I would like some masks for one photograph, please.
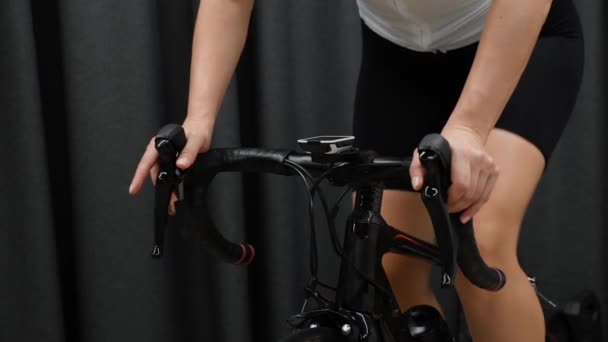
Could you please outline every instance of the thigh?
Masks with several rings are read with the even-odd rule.
[[[453,93],[446,91],[445,85],[447,80],[452,79],[452,74],[441,74],[443,58],[430,54],[419,53],[396,45],[379,36],[362,24],[363,46],[362,59],[357,89],[353,125],[353,130],[357,147],[361,149],[373,150],[382,155],[405,157],[412,155],[419,142],[426,134],[438,132],[448,118],[455,101]],[[425,211],[418,194],[386,190],[383,197],[382,215],[390,225],[424,239],[433,239],[432,230],[428,229],[430,222],[428,216],[419,214]]]
[[[363,24],[363,50],[354,110],[353,131],[356,138],[355,142],[359,148],[373,150],[384,155],[399,156],[409,156],[425,134],[439,131],[448,117],[453,106],[453,99],[447,97],[443,88],[444,84],[442,79],[450,76],[441,73],[441,60],[432,54],[419,53],[396,45],[379,36]]]
[[[497,123],[496,127],[518,134],[536,146],[542,153],[545,160],[549,160],[564,130],[573,110],[581,84],[584,54],[582,36],[541,36],[538,41],[528,63],[516,88]]]
[[[496,185],[489,200],[474,218],[475,232],[480,250],[483,256],[496,262],[503,263],[503,267],[518,268],[517,256],[517,244],[522,222],[527,208],[545,168],[567,123],[573,109],[580,85],[582,70],[582,42],[581,37],[558,35],[541,37],[538,41],[525,71],[501,116],[494,130],[490,134],[486,144],[486,149],[498,165],[500,172]]]

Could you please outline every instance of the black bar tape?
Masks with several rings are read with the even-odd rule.
[[[276,150],[253,148],[220,148],[210,150],[205,153],[199,154],[194,164],[188,171],[189,176],[185,180],[185,185],[191,186],[201,181],[205,182],[217,174],[223,172],[258,172],[271,173],[281,175],[292,175],[294,171],[282,164],[291,152],[290,150]]]
[[[178,213],[178,215],[185,215],[184,222],[197,228],[200,233],[200,241],[203,248],[227,262],[239,265],[248,265],[253,261],[255,254],[255,248],[249,244],[232,242],[224,237],[217,229],[209,213],[208,203],[206,197],[207,192],[205,188],[199,187],[188,192],[189,198],[193,195],[198,196],[191,201],[187,201],[187,206],[182,205],[179,207],[185,209],[185,213]]]
[[[449,222],[445,222],[452,226],[453,230],[458,237],[456,240],[459,244],[457,251],[457,262],[466,278],[470,280],[473,284],[481,288],[491,291],[499,291],[506,283],[506,276],[501,270],[487,266],[480,254],[477,246],[473,227],[472,220],[465,224],[462,224],[459,219],[459,214],[450,214]],[[431,134],[424,137],[419,146],[419,153],[425,153],[432,152],[436,154],[441,165],[440,185],[443,189],[439,190],[445,194],[450,184],[451,160],[451,150],[448,141],[439,134]],[[450,227],[443,227],[447,229]]]
[[[188,171],[187,175],[184,179],[184,185],[187,192],[186,198],[191,199],[192,205],[189,209],[191,221],[185,220],[200,225],[200,238],[202,246],[213,254],[228,262],[239,265],[249,265],[255,257],[255,248],[249,244],[241,243],[235,243],[225,238],[217,229],[209,213],[207,202],[207,187],[217,173],[234,171],[243,172],[257,172],[272,173],[282,175],[291,175],[295,172],[284,165],[284,161],[292,152],[288,150],[276,150],[253,148],[217,148],[198,155],[194,164]]]
[[[459,223],[454,231],[459,235],[460,246],[458,256],[458,262],[465,277],[479,287],[491,291],[497,291],[503,288],[506,283],[506,277],[503,271],[499,269],[487,266],[480,254],[476,242],[472,221],[470,219],[465,225],[460,222],[458,214],[451,214],[452,222],[456,221]]]

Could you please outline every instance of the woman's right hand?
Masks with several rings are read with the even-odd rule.
[[[186,119],[182,125],[184,129],[187,141],[186,145],[180,154],[176,163],[176,166],[181,169],[187,169],[193,164],[198,154],[207,151],[210,145],[215,119],[210,117],[197,117],[190,115]],[[148,174],[154,185],[158,171],[158,155],[154,143],[154,138],[152,138],[147,147],[137,167],[129,189],[129,194],[134,195],[140,191]],[[168,210],[172,216],[175,212],[174,202],[178,198],[173,193]]]

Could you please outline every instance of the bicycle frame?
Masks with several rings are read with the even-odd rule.
[[[296,333],[284,341],[302,341],[297,336],[310,335],[311,341],[422,342],[447,342],[452,340],[439,313],[431,307],[416,307],[401,314],[382,265],[382,256],[388,252],[417,255],[440,265],[443,273],[442,286],[452,286],[457,262],[465,275],[473,284],[491,291],[497,291],[505,285],[504,273],[498,269],[488,267],[482,259],[477,248],[471,221],[463,225],[455,215],[448,215],[446,197],[449,181],[450,149],[447,141],[437,134],[426,136],[419,145],[420,161],[427,171],[421,197],[430,215],[439,248],[395,229],[386,224],[380,214],[384,186],[405,190],[412,190],[406,173],[411,161],[397,158],[380,157],[371,151],[354,150],[334,155],[304,154],[286,150],[250,149],[214,149],[198,157],[197,161],[187,174],[175,167],[175,159],[185,144],[185,135],[181,126],[169,125],[161,129],[154,142],[159,154],[159,172],[155,187],[155,242],[152,255],[158,259],[163,253],[162,245],[167,218],[167,207],[172,193],[177,192],[180,199],[190,198],[179,206],[178,215],[188,215],[200,228],[202,245],[211,252],[229,262],[246,265],[252,261],[256,251],[251,245],[230,242],[217,230],[208,212],[205,198],[209,184],[217,173],[231,171],[265,172],[283,175],[300,175],[307,185],[311,197],[319,181],[327,177],[332,185],[353,187],[355,191],[355,206],[347,221],[342,251],[334,245],[341,258],[340,273],[335,299],[322,308],[292,316],[291,321]],[[314,298],[318,296],[314,283],[309,292]],[[314,180],[309,171],[321,174]],[[315,335],[318,331],[325,335]]]
[[[374,342],[411,341],[411,325],[407,321],[408,317],[401,312],[382,265],[382,257],[389,251],[422,257],[434,263],[440,264],[438,257],[439,252],[435,246],[398,231],[386,224],[380,213],[384,187],[380,183],[361,186],[355,191],[355,206],[346,221],[343,245],[343,255],[333,309],[312,310],[295,316],[300,319],[309,317],[310,321],[299,322],[304,329],[315,329],[321,326],[339,326],[344,341],[363,341]],[[427,339],[423,341],[444,342],[452,341],[442,320],[435,322],[420,322],[416,327],[419,332],[428,332],[429,328],[437,330],[429,333],[436,335],[437,339]],[[396,249],[390,240],[403,239],[410,248]],[[301,337],[301,332],[296,332],[296,337],[285,341],[313,341],[308,337]],[[314,336],[321,341],[333,341],[337,338],[335,334],[325,337],[324,335]],[[374,281],[379,288],[372,285],[360,276],[359,272],[363,273]],[[430,319],[441,319],[438,313]],[[429,327],[428,324],[440,326]],[[344,318],[350,314],[350,319]],[[336,314],[336,310],[343,315]]]

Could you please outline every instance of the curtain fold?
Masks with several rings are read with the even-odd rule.
[[[0,45],[0,102],[1,106],[0,125],[4,129],[0,150],[4,156],[0,181],[0,189],[3,199],[0,217],[2,235],[0,253],[0,269],[3,275],[0,299],[0,319],[3,323],[0,332],[0,340],[12,341],[23,340],[36,340],[43,336],[49,341],[64,341],[65,327],[64,314],[66,307],[62,290],[62,268],[56,246],[57,224],[66,222],[53,210],[58,207],[52,203],[57,197],[57,192],[50,183],[51,175],[47,172],[51,157],[48,153],[48,138],[43,111],[43,85],[39,77],[39,52],[35,35],[36,27],[32,19],[30,3],[18,1],[3,2],[0,14],[0,34],[5,42]]]

